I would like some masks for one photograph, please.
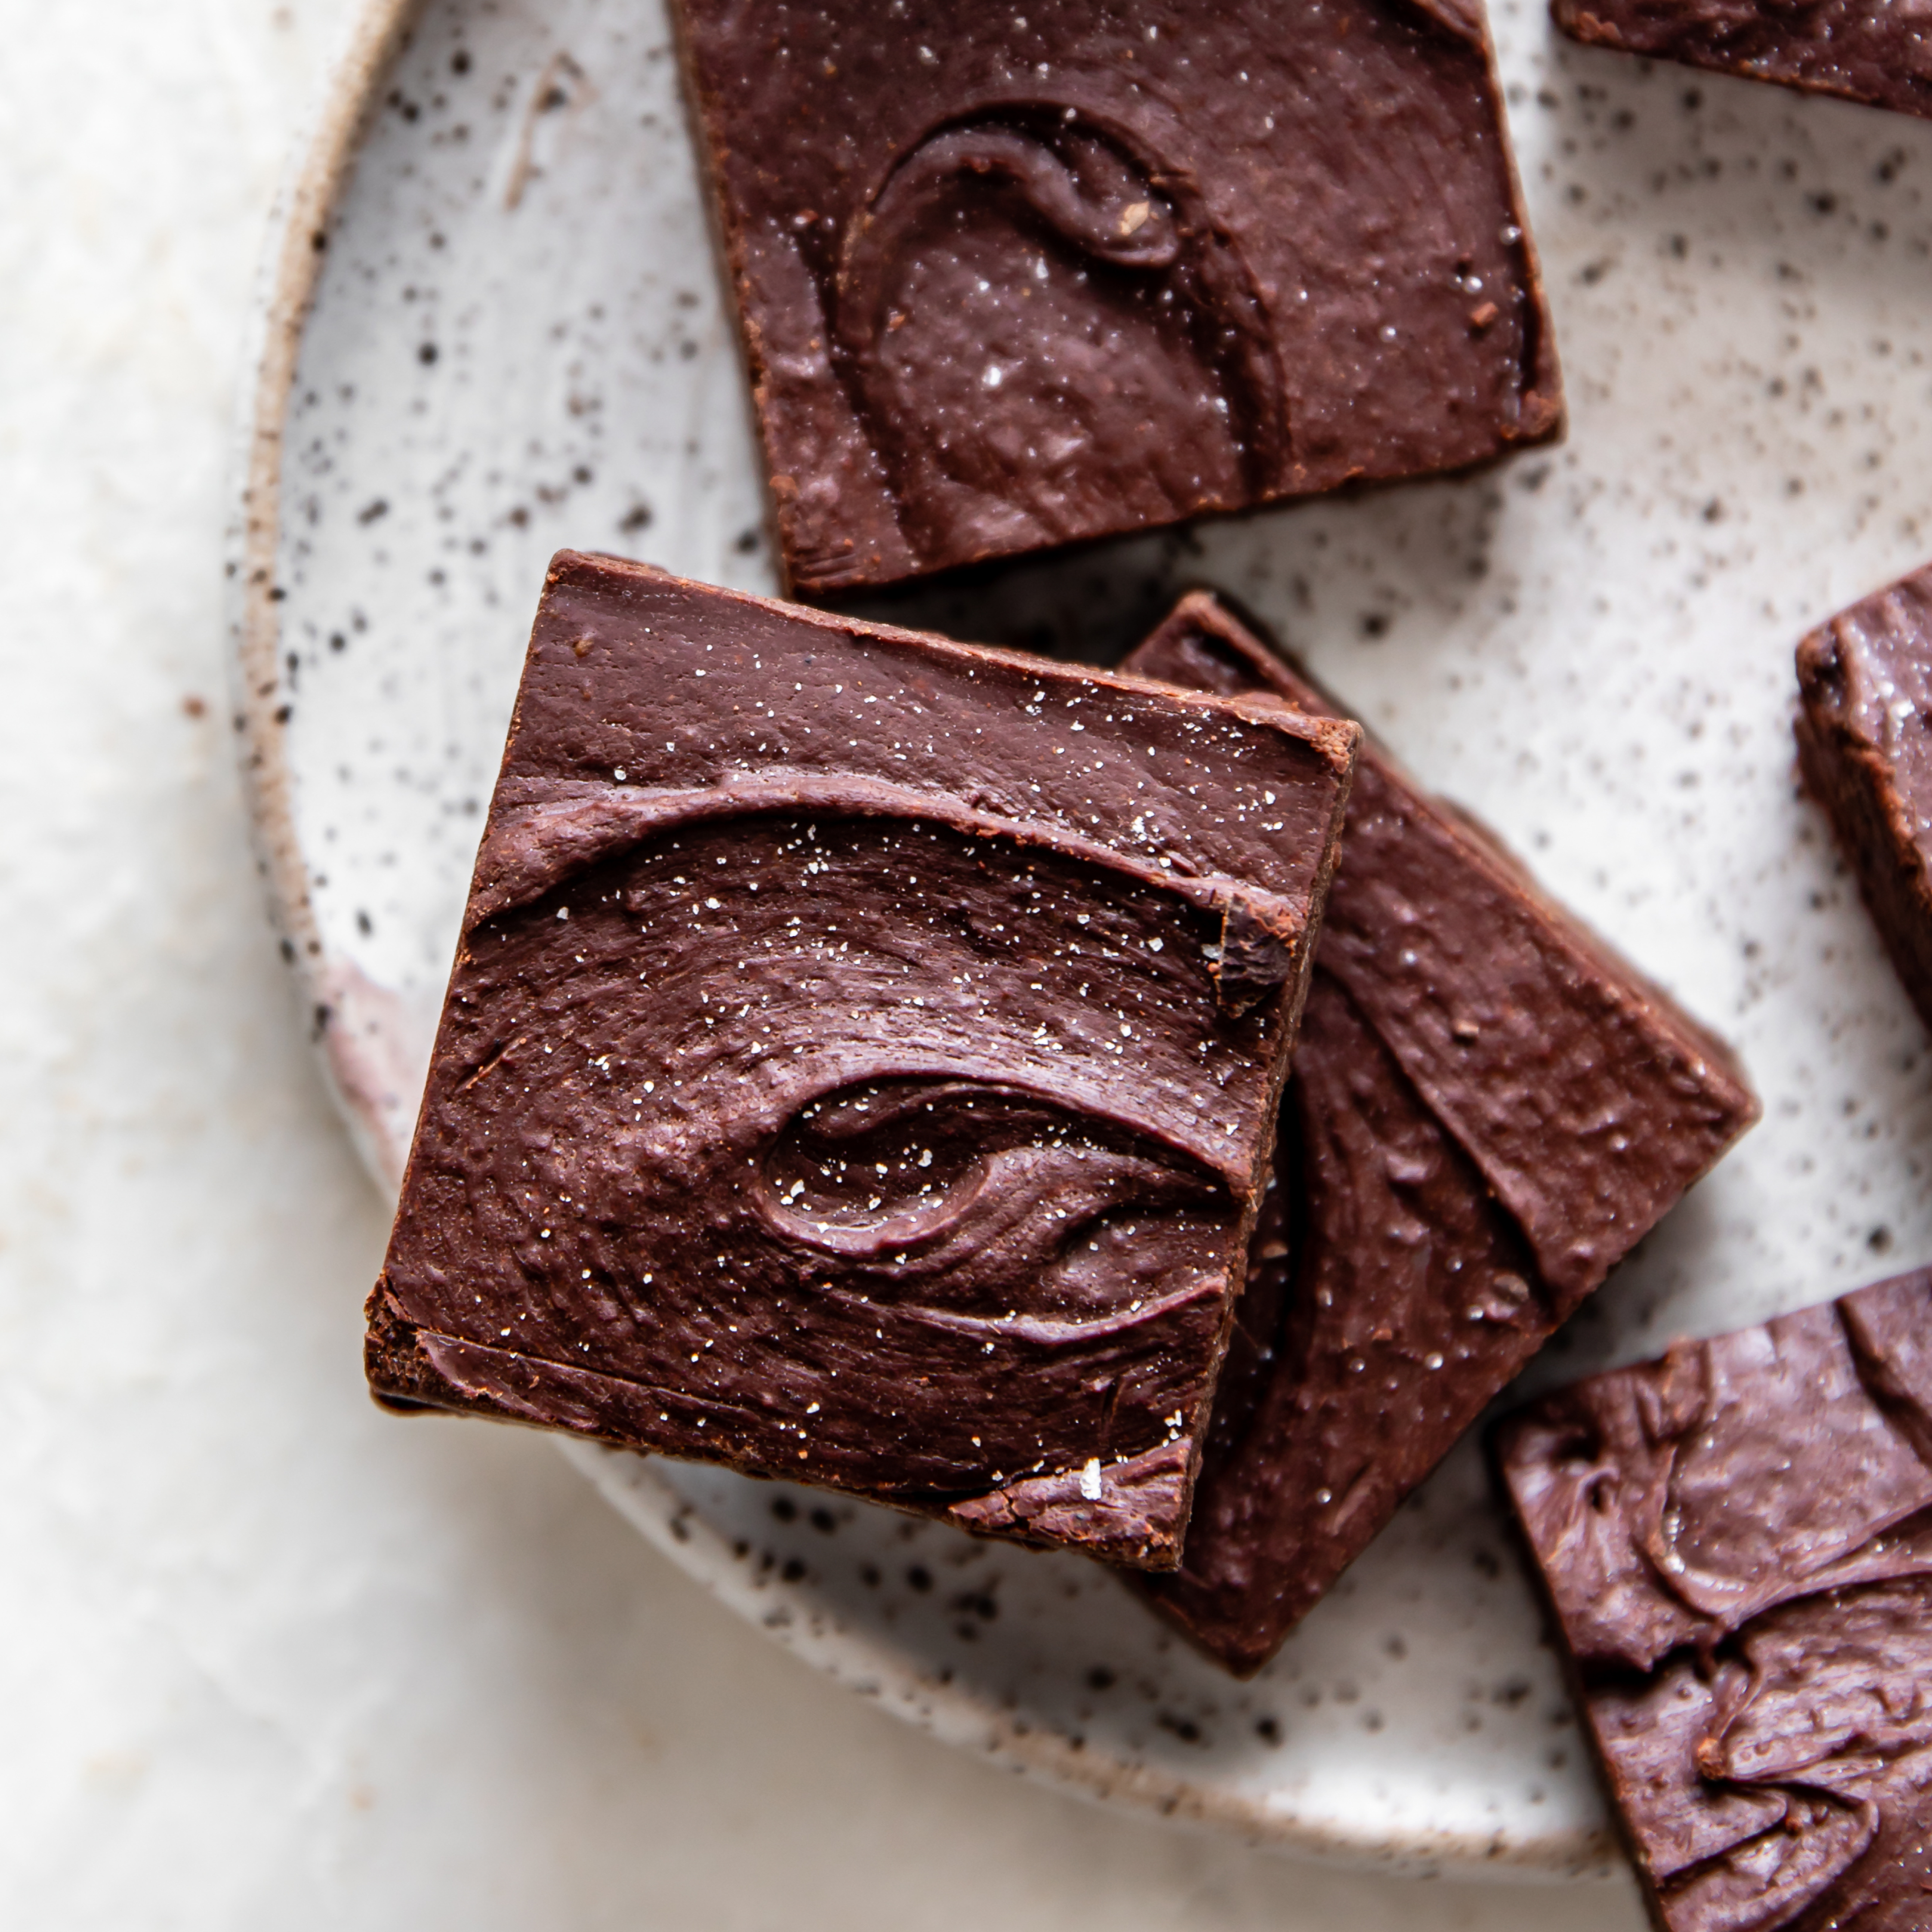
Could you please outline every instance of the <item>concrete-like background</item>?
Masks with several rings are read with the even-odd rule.
[[[540,1439],[472,1425],[386,1424],[362,1393],[358,1312],[383,1239],[383,1217],[315,1078],[266,922],[242,818],[224,695],[220,568],[229,425],[253,278],[275,179],[353,0],[0,0],[0,1922],[24,1928],[1119,1928],[1634,1930],[1642,1918],[1628,1886],[1490,1888],[1366,1880],[1093,1808],[958,1759],[832,1688],[725,1616],[638,1541]]]

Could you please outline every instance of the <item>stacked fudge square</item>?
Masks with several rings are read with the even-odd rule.
[[[616,559],[564,552],[544,584],[388,1257],[368,1309],[370,1382],[391,1407],[460,1410],[824,1486],[1118,1566],[1153,1607],[1235,1672],[1258,1670],[1528,1359],[1757,1117],[1757,1101],[1726,1047],[1542,891],[1492,834],[1419,785],[1234,610],[1194,592],[1111,674],[724,591]],[[786,587],[818,597],[1363,483],[1469,469],[1561,432],[1553,344],[1474,0],[1237,0],[1211,8],[1070,0],[1046,9],[680,2],[681,46],[742,333]],[[1924,1276],[1586,1383],[1502,1424],[1493,1445],[1659,1922],[1673,1930],[1926,1922],[1932,1377]],[[1800,647],[1800,756],[1913,996],[1932,1015],[1932,587],[1914,578],[1847,612]],[[1641,14],[1558,7],[1572,30],[1614,40]]]
[[[1258,1205],[1360,736],[1357,726],[842,620],[685,582],[616,560],[563,554],[551,566],[486,832],[389,1254],[370,1304],[370,1374],[386,1400],[467,1408],[842,1488],[984,1530],[1172,1567]]]
[[[1559,1324],[1756,1117],[1756,1103],[1728,1049],[1543,893],[1491,834],[1420,790],[1378,746],[1361,752],[1277,1142],[1276,1162],[1180,1575],[1150,1585],[1156,1600],[1200,1642],[1238,1671],[1257,1669]],[[1190,596],[1126,662],[1149,675],[1228,694],[1270,691],[1305,716],[1334,716],[1335,706],[1210,596]]]
[[[391,1403],[467,1408],[814,1482],[1155,1572],[1153,1599],[1234,1669],[1257,1668],[1538,1345],[1756,1115],[1726,1049],[1546,899],[1486,834],[1427,796],[1214,598],[1190,596],[1113,676],[685,584],[644,566],[566,553],[550,567],[485,837],[389,1256],[370,1304],[370,1377]]]

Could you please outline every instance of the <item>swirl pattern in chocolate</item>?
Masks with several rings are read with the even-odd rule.
[[[682,47],[742,325],[784,561],[793,586],[814,594],[880,584],[981,560],[1373,481],[1462,468],[1558,433],[1562,414],[1555,359],[1480,10],[1473,0],[1343,0],[1321,9],[1262,0],[1207,7],[1059,0],[1050,9],[969,8],[920,0],[797,8],[680,0]]]
[[[1662,1360],[1586,1381],[1508,1420],[1496,1438],[1500,1468],[1554,1610],[1613,1796],[1659,1924],[1673,1932],[1919,1932],[1932,1900],[1932,1272],[1918,1271],[1734,1334],[1674,1348]]]
[[[1166,694],[1156,687],[833,620],[568,554],[554,563],[482,850],[390,1252],[370,1305],[372,1382],[388,1399],[467,1408],[848,1489],[1003,1534],[1067,1543],[1134,1564],[1174,1561],[1228,1317],[1353,761],[1354,728]]]

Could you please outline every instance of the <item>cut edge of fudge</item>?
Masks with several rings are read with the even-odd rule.
[[[1705,1342],[1678,1341],[1661,1358],[1587,1378],[1499,1420],[1488,1432],[1491,1463],[1581,1714],[1615,1825],[1638,1870],[1647,1910],[1660,1932],[1766,1932],[1852,1922],[1916,1926],[1932,1886],[1932,1801],[1910,1764],[1932,1745],[1922,1693],[1932,1657],[1932,1271],[1922,1268]]]
[[[621,560],[560,554],[548,578],[478,866],[428,1093],[406,1175],[391,1252],[369,1305],[368,1369],[377,1398],[394,1407],[454,1407],[634,1448],[722,1461],[753,1472],[816,1482],[914,1510],[949,1516],[970,1529],[1044,1544],[1069,1544],[1123,1564],[1161,1565],[1177,1561],[1199,1451],[1199,1425],[1233,1322],[1240,1261],[1258,1204],[1292,1036],[1304,996],[1322,896],[1331,874],[1359,730],[1352,724],[1306,719],[1268,698],[1234,706],[1212,699],[1188,699],[1150,682],[994,652],[688,584]],[[1096,1111],[1073,1120],[1074,1140],[1102,1168],[1100,1206],[1090,1215],[1098,1240],[1114,1239],[1108,1174],[1124,1176],[1121,1198],[1131,1220],[1137,1186],[1161,1213],[1185,1210],[1186,1188],[1222,1190],[1198,1211],[1210,1214],[1191,1286],[1096,1316],[1060,1319],[1009,1311],[985,1317],[892,1305],[880,1326],[896,1330],[874,1372],[883,1378],[896,1359],[908,1376],[922,1363],[955,1395],[975,1388],[963,1351],[998,1356],[1000,1387],[1011,1384],[1036,1406],[1025,1414],[1049,1413],[1042,1391],[1088,1360],[1099,1373],[1116,1364],[1112,1388],[1101,1386],[1065,1406],[1073,1427],[1088,1405],[1101,1418],[1100,1436],[1110,1441],[1118,1404],[1121,1415],[1139,1413],[1151,1390],[1178,1383],[1192,1392],[1151,1441],[1123,1440],[1103,1456],[1070,1456],[1057,1469],[1008,1462],[994,1480],[892,1486],[878,1473],[879,1454],[843,1446],[828,1456],[816,1448],[776,1454],[770,1431],[776,1426],[807,1432],[803,1425],[746,1423],[744,1412],[658,1380],[605,1372],[598,1361],[556,1360],[560,1348],[497,1345],[510,1336],[448,1330],[449,1304],[470,1284],[442,1249],[466,1238],[439,1231],[430,1190],[448,1199],[460,1163],[438,1134],[454,1135],[462,1110],[454,1099],[472,1082],[498,1076],[497,1061],[477,1048],[474,1067],[461,1058],[463,1015],[494,943],[508,944],[514,931],[538,963],[590,943],[591,920],[616,888],[574,911],[569,894],[672,833],[690,842],[734,824],[792,826],[812,819],[812,839],[842,826],[867,850],[866,842],[914,834],[937,866],[1001,859],[1017,880],[1018,866],[1038,898],[1054,877],[1084,880],[1101,895],[1090,904],[1096,931],[1119,908],[1150,905],[1198,943],[1193,964],[1172,940],[1166,958],[1130,970],[1168,976],[1148,979],[1150,988],[1191,986],[1206,1066],[1248,1057],[1235,1085],[1237,1119],[1225,1128],[1234,1136],[1216,1166],[1198,1103],[1190,1127],[1176,1114],[1156,1120],[1145,1084],[1154,1077],[1114,1072],[1096,1088],[1088,1070],[1060,1097],[1066,1107],[1093,1087]],[[936,719],[949,693],[967,722],[1009,718],[1022,736],[996,752],[987,746],[985,763],[968,770],[951,736],[936,764],[950,788],[867,772],[904,740],[908,714]],[[920,1086],[900,1111],[910,1114],[928,1092],[942,1109],[959,1106],[959,1081],[904,1066],[885,1052],[892,1071],[793,1112],[783,1136],[809,1138],[811,1119],[823,1105],[836,1112],[883,1096],[882,1120],[897,1106],[893,1082]],[[1270,856],[1280,836],[1225,828],[1238,814],[1229,806],[1219,816],[1186,794],[1210,766],[1222,770],[1224,803],[1239,799],[1241,813],[1299,814],[1308,848],[1292,863]],[[1021,1066],[1004,1084],[971,1089],[990,1112],[974,1131],[994,1135],[1017,1108],[1017,1118],[1049,1106],[1048,1090]],[[855,763],[850,746],[832,752],[821,769],[753,754],[760,735],[794,740],[790,748],[808,761],[812,730],[832,718],[844,732],[872,730]],[[1070,808],[1078,795],[1092,805],[1105,785],[1137,783],[1146,808],[1130,829],[1126,824],[1090,824],[1083,830]],[[823,1257],[807,1269],[828,1277],[812,1288],[814,1322],[849,1327],[862,1318]],[[605,664],[600,675],[591,661],[604,651],[632,649],[654,624],[666,633],[661,658],[652,658],[650,703],[634,664]],[[837,1225],[787,1216],[796,1192],[756,1211],[783,1223],[786,1240],[846,1239]],[[790,652],[784,682],[800,690],[787,693],[783,719],[765,658]],[[1072,935],[1088,919],[1053,928],[1038,943],[1055,953],[1080,951]],[[1239,861],[1244,838],[1253,862],[1240,878],[1217,871],[1208,862],[1211,848]],[[622,1285],[604,1281],[610,1247],[582,1270],[609,1301]],[[1056,993],[1038,1004],[1051,1022],[1086,1024]],[[472,1271],[508,1266],[479,1237],[471,1242]],[[471,1184],[501,1194],[487,1153],[476,1155]],[[712,694],[680,701],[670,674],[712,677],[685,688]],[[1086,763],[1087,777],[1051,757],[1057,740]],[[868,1281],[889,1272],[886,1256],[851,1264]],[[862,1356],[847,1348],[851,1336],[837,1340],[836,1363],[852,1366],[875,1352],[869,1343]],[[542,1112],[545,1100],[512,1111],[505,1131]],[[503,1312],[520,1320],[514,1284],[497,1295]],[[832,1408],[836,1382],[820,1385],[811,1409]],[[556,938],[548,923],[552,899],[572,938]],[[809,862],[814,871],[832,864],[830,844],[818,844]],[[547,1258],[536,1265],[526,1292],[548,1282]],[[584,1140],[596,1116],[564,1115]],[[854,667],[862,664],[873,688],[862,698]],[[699,659],[698,645],[707,640],[728,656]],[[1112,781],[1098,778],[1108,759],[1124,766]],[[908,1262],[918,1243],[910,1238],[892,1268]],[[567,995],[575,968],[555,969]],[[1063,1252],[1056,1280],[1078,1268]],[[959,906],[936,909],[932,917],[953,920]],[[1055,1198],[1080,1207],[1077,1186]],[[778,1142],[759,1144],[752,1151],[760,1161]],[[750,917],[754,903],[742,896],[733,903]],[[979,1195],[969,1190],[960,1198],[979,1213]],[[866,1300],[862,1324],[874,1321],[874,1304]],[[681,622],[692,635],[672,639],[669,632]],[[552,1164],[577,1156],[568,1145]],[[560,1197],[582,1202],[580,1187]],[[1182,1208],[1158,1209],[1170,1196]],[[1096,983],[1104,976],[1096,963],[1090,970]],[[752,963],[749,953],[737,965],[740,974]]]
[[[820,600],[892,587],[937,574],[1328,494],[1476,472],[1564,435],[1567,409],[1541,265],[1530,231],[1492,41],[1480,0],[1378,0],[1403,25],[1474,52],[1488,123],[1468,150],[1495,153],[1495,224],[1486,220],[1474,246],[1486,251],[1499,236],[1510,267],[1484,266],[1490,293],[1465,256],[1456,264],[1455,286],[1470,291],[1454,330],[1432,323],[1436,334],[1485,338],[1513,304],[1522,310],[1516,388],[1480,448],[1456,448],[1453,424],[1428,425],[1440,448],[1423,457],[1406,446],[1426,437],[1413,422],[1400,423],[1376,444],[1337,457],[1325,422],[1309,457],[1285,454],[1301,426],[1288,406],[1280,324],[1268,322],[1262,286],[1198,184],[1195,160],[1162,159],[1149,137],[1093,101],[1043,105],[1040,82],[987,91],[930,119],[910,153],[894,153],[861,218],[842,227],[836,302],[804,259],[755,240],[726,164],[742,132],[730,123],[725,83],[699,47],[698,0],[674,0],[672,24],[716,256],[724,277],[757,434],[773,551],[788,592]],[[912,490],[853,394],[854,358],[867,364],[906,312],[864,332],[869,348],[854,349],[845,317],[854,260],[876,254],[897,186],[910,206],[935,190],[927,175],[995,184],[987,193],[1017,191],[1034,223],[1057,242],[1075,233],[1105,270],[1140,267],[1172,240],[1185,302],[1217,290],[1194,333],[1222,338],[1216,356],[1250,371],[1234,388],[1253,391],[1250,442],[1237,448],[1237,484],[1135,512],[1124,508],[1024,535],[998,530],[928,555],[906,534]],[[1130,179],[1101,212],[1073,220],[1066,210],[1088,197],[1073,166],[1064,190],[1034,182],[1057,141],[1078,137]],[[805,505],[842,488],[871,499],[871,506],[817,542],[804,531]],[[801,206],[790,218],[802,249],[837,217]],[[928,452],[934,436],[892,434],[884,440]],[[1304,361],[1325,367],[1336,355],[1303,344]],[[1037,520],[1038,506],[1014,506],[1008,520]],[[787,384],[801,386],[796,404],[776,400]],[[1174,117],[1148,100],[1156,127]]]
[[[1551,0],[1551,16],[1561,31],[1577,41],[1748,80],[1762,82],[1922,118],[1932,117],[1932,73],[1918,76],[1903,70],[1897,42],[1912,29],[1908,20],[1894,29],[1883,18],[1848,19],[1844,9],[1827,21],[1823,41],[1793,27],[1804,10],[1752,6],[1721,8],[1706,0],[1690,7],[1660,6],[1647,0]]]
[[[1276,1180],[1252,1250],[1234,1346],[1224,1368],[1181,1573],[1146,1580],[1145,1593],[1201,1646],[1240,1676],[1257,1670],[1556,1326],[1757,1118],[1758,1106],[1730,1051],[1546,894],[1480,821],[1421,791],[1372,740],[1364,743],[1276,1148]],[[1394,816],[1432,845],[1438,880],[1487,882],[1585,977],[1606,976],[1630,994],[1646,1041],[1660,1036],[1693,1071],[1698,1108],[1677,1119],[1683,1146],[1635,1197],[1616,1204],[1631,1218],[1607,1229],[1585,1269],[1552,1282],[1569,1244],[1536,1245],[1527,1223],[1483,1168],[1480,1145],[1434,1106],[1416,1071],[1418,1041],[1393,1043],[1328,966],[1360,910],[1349,872],[1381,848],[1358,842],[1363,819]],[[1372,1256],[1352,1264],[1342,1225],[1406,1215],[1435,1227],[1428,1276],[1389,1319],[1387,1372],[1413,1384],[1399,1400],[1407,1421],[1392,1444],[1380,1413],[1364,1422],[1350,1378],[1320,1374],[1347,1337],[1348,1309],[1323,1313],[1297,1303],[1320,1288],[1340,1303],[1380,1280]],[[1209,592],[1191,592],[1127,662],[1128,667],[1200,688],[1230,692],[1260,682],[1302,709],[1340,710]],[[1406,1178],[1386,1204],[1358,1198],[1375,1161],[1364,1134]],[[1366,1436],[1370,1460],[1358,1474],[1342,1466],[1331,1432],[1352,1414]],[[1344,1198],[1324,1216],[1315,1179],[1324,1166]],[[1574,1178],[1587,1189],[1601,1186],[1606,1147]],[[1425,1354],[1463,1384],[1412,1373]],[[1449,1304],[1452,1293],[1469,1302],[1468,1328]]]
[[[1801,640],[1796,652],[1800,700],[1793,722],[1800,770],[1807,789],[1825,812],[1895,970],[1923,1021],[1932,1027],[1932,886],[1924,842],[1928,833],[1901,793],[1898,758],[1874,734],[1870,712],[1902,701],[1910,707],[1904,718],[1886,717],[1879,729],[1925,730],[1928,722],[1916,700],[1890,694],[1871,691],[1874,672],[1886,676],[1878,659],[1889,644],[1915,646],[1921,670],[1932,674],[1932,568],[1914,573],[1835,615]]]

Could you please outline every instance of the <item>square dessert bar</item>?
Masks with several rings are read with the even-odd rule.
[[[1500,1468],[1557,1621],[1617,1812],[1662,1932],[1918,1932],[1932,1922],[1932,1272],[1919,1271],[1714,1340],[1678,1345],[1661,1360],[1586,1380],[1505,1422],[1496,1436]]]
[[[1206,1648],[1240,1672],[1258,1668],[1562,1321],[1756,1117],[1757,1105],[1727,1050],[1541,892],[1489,835],[1421,790],[1371,743],[1361,753],[1277,1142],[1274,1185],[1264,1196],[1178,1575],[1150,1582],[1156,1601]],[[1308,716],[1334,716],[1334,706],[1210,597],[1196,592],[1126,662],[1133,671],[1226,694],[1271,690]]]
[[[1460,469],[1558,434],[1562,414],[1555,356],[1479,0],[1150,0],[969,7],[943,0],[831,0],[811,6],[676,0],[685,62],[740,318],[788,583],[806,594],[883,584],[953,566],[1366,482]]]
[[[390,1249],[369,1304],[368,1374],[379,1396],[485,1414],[839,1488],[998,1533],[1151,1566],[1175,1561],[1348,789],[1358,728],[852,622],[678,580],[642,566],[564,553],[550,566],[480,854]]]
[[[1899,976],[1922,1017],[1932,1026],[1932,569],[1925,569],[1850,608],[1800,642],[1796,656],[1801,704],[1795,724],[1800,764],[1808,788],[1824,808]]]
[[[1573,38],[1699,68],[1833,95],[1921,116],[1932,116],[1932,47],[1924,18],[1914,8],[1885,0],[1552,0],[1556,23]]]

